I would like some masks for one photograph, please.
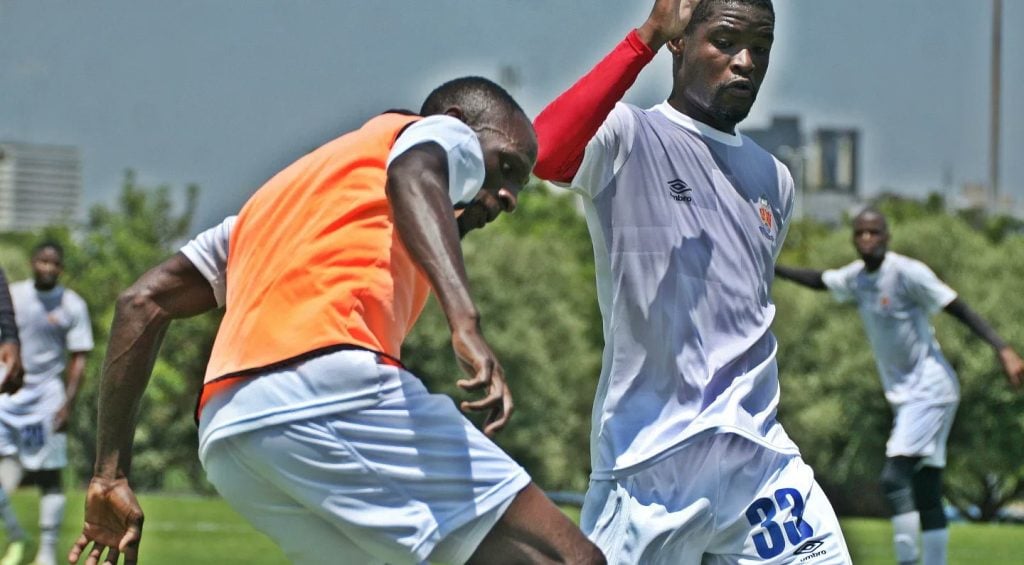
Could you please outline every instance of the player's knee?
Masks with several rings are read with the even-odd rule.
[[[905,458],[891,458],[886,460],[880,479],[881,486],[892,511],[896,515],[914,511],[915,505],[912,480],[913,474],[913,463]]]

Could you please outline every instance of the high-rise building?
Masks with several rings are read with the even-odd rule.
[[[78,148],[69,146],[42,145],[13,142],[0,142],[0,231],[27,231],[73,218],[76,214],[81,192],[81,161]]]

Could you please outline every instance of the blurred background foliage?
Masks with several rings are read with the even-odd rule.
[[[593,256],[587,228],[572,196],[536,183],[521,197],[519,211],[466,238],[464,252],[485,335],[500,356],[517,404],[512,424],[496,439],[548,490],[585,490],[588,481],[590,412],[602,357],[602,326],[596,300]],[[841,514],[878,514],[884,511],[878,483],[891,416],[858,315],[853,307],[835,305],[827,296],[780,281],[775,287],[782,387],[780,417]],[[191,226],[198,188],[188,187],[184,201],[167,187],[142,188],[129,171],[115,206],[94,206],[84,225],[51,227],[39,234],[0,234],[0,263],[13,281],[29,277],[28,250],[43,238],[59,239],[68,248],[63,283],[79,292],[89,302],[96,341],[72,427],[70,480],[83,485],[90,476],[95,445],[95,398],[116,295],[147,269],[174,253],[191,233],[209,226]],[[948,214],[940,196],[919,201],[886,196],[878,204],[890,217],[893,250],[925,261],[1011,343],[1024,348],[1024,295],[1024,238],[1020,221],[972,213]],[[938,340],[962,379],[963,399],[950,442],[947,490],[953,505],[976,508],[979,519],[990,519],[1000,507],[1024,494],[1024,395],[1009,390],[992,350],[947,315],[935,317]],[[193,413],[197,392],[220,317],[219,312],[171,324],[145,398],[136,439],[132,480],[138,488],[176,492],[211,492],[195,453],[197,441]],[[403,361],[435,391],[463,397],[453,384],[462,376],[453,359],[447,325],[439,308],[432,300],[403,349]],[[848,225],[828,226],[806,220],[793,223],[780,263],[821,269],[837,267],[855,259]]]

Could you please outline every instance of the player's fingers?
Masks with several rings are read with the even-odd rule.
[[[110,548],[106,554],[106,558],[103,562],[103,565],[118,565],[118,561],[120,556],[120,552],[113,548]]]
[[[120,542],[118,550],[124,554],[125,558],[125,565],[129,565],[137,563],[138,557],[139,546],[141,539],[141,524],[138,526],[130,526]]]
[[[484,428],[484,434],[490,437],[501,431],[508,423],[514,410],[514,405],[509,388],[503,384],[504,392],[502,396],[502,405],[493,409]]]
[[[88,554],[85,565],[98,565],[101,557],[106,547],[98,544],[94,543],[92,548]]]
[[[503,395],[503,391],[502,387],[496,387],[492,386],[490,391],[485,397],[475,400],[468,400],[461,403],[463,411],[481,411],[496,408],[500,408]]]
[[[472,379],[463,379],[456,382],[457,386],[466,391],[474,391],[484,387],[491,382],[494,365],[492,361],[489,360],[484,362],[476,372]]]
[[[89,540],[83,533],[74,543],[68,554],[68,561],[71,563],[77,563],[84,550],[89,543]]]

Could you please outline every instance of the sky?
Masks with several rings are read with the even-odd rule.
[[[183,197],[187,183],[197,183],[202,190],[193,233],[236,211],[264,181],[299,156],[391,107],[417,108],[430,89],[447,79],[471,73],[501,79],[503,67],[514,69],[517,79],[511,90],[532,117],[646,18],[651,2],[629,0],[243,0],[158,2],[153,0],[0,0],[0,140],[78,145],[83,159],[83,207],[114,203],[125,169],[134,169],[142,185],[168,185]],[[770,70],[753,112],[739,129],[765,127],[774,115],[799,115],[805,134],[818,127],[855,127],[861,129],[861,189],[866,195],[892,189],[916,196],[969,182],[988,181],[991,3],[984,0],[775,0],[777,23]],[[1024,108],[1018,96],[1024,86],[1024,0],[1004,0],[1001,175],[1003,190],[1024,202]],[[663,52],[644,72],[625,100],[647,108],[665,99],[671,84],[670,58]]]

